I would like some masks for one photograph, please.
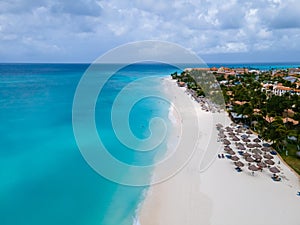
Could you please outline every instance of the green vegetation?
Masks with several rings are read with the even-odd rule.
[[[296,84],[285,80],[281,77],[287,75],[287,71],[278,71],[282,76],[274,76],[272,71],[263,72],[258,75],[251,73],[247,73],[243,75],[236,76],[213,73],[196,70],[188,72],[182,72],[180,75],[176,73],[172,74],[173,79],[177,79],[180,82],[185,82],[188,89],[192,90],[196,97],[201,96],[208,98],[213,102],[219,104],[225,103],[230,114],[234,112],[238,115],[243,115],[238,120],[246,125],[259,134],[261,138],[272,143],[272,146],[295,171],[300,174],[300,160],[297,156],[297,146],[300,146],[300,96],[287,92],[281,96],[276,95],[272,92],[274,84],[282,83],[283,87],[296,88]],[[263,84],[270,84],[268,88],[263,88]],[[219,92],[220,88],[221,87],[222,93]],[[215,84],[219,82],[220,86]],[[222,101],[220,98],[222,95]]]
[[[201,96],[205,97],[205,94],[202,88],[189,73],[183,72],[182,72],[179,76],[177,72],[176,72],[172,74],[171,75],[173,79],[177,79],[178,82],[184,82],[187,86],[188,89],[193,91],[196,95],[196,97],[200,97]]]
[[[229,112],[235,112],[240,115],[243,115],[242,122],[258,133],[263,139],[272,142],[272,146],[295,171],[300,174],[300,159],[296,156],[297,148],[300,144],[300,128],[299,126],[300,96],[288,92],[281,96],[274,95],[272,92],[272,86],[269,91],[262,88],[264,83],[274,84],[280,82],[283,86],[288,87],[295,88],[296,85],[290,82],[285,80],[281,77],[276,77],[271,75],[271,71],[265,72],[257,76],[253,74],[246,74],[232,80],[228,79],[228,82],[234,85],[221,85],[224,94],[230,93],[230,96],[225,97],[226,104],[231,105]],[[289,137],[294,137],[295,141],[288,140]]]
[[[297,153],[297,148],[295,144],[291,144],[289,143],[287,144],[288,156],[285,155],[287,154],[283,151],[280,152],[280,154],[284,161],[291,167],[299,174],[300,174],[300,161],[298,157],[297,159],[296,151]]]
[[[173,79],[175,79],[179,82],[184,82],[189,90],[190,90],[192,95],[196,98],[201,97],[205,97],[208,99],[213,103],[220,106],[220,108],[224,107],[224,100],[222,90],[221,90],[218,82],[213,74],[209,73],[206,72],[208,71],[203,71],[191,70],[193,71],[187,72],[183,71],[180,75],[176,72],[172,74],[171,75]]]

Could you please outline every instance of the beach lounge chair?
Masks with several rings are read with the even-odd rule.
[[[272,177],[272,180],[275,181],[281,181],[281,178],[279,177]]]
[[[272,155],[277,155],[277,152],[273,150],[270,152]]]
[[[225,154],[226,158],[231,159],[232,156],[230,155],[226,155]]]
[[[243,170],[239,167],[237,167],[234,169],[238,172],[241,172]]]
[[[242,155],[244,154],[243,151],[238,151],[239,154]]]

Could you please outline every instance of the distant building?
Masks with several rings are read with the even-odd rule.
[[[210,68],[185,68],[184,70],[185,72],[198,71],[210,71]]]
[[[237,105],[243,105],[247,103],[247,101],[235,101],[234,104]]]
[[[274,87],[273,92],[276,95],[282,96],[284,94],[288,92],[292,95],[297,94],[295,95],[300,95],[300,89],[295,89],[283,86],[276,86],[278,87]]]
[[[285,109],[283,113],[282,114],[283,117],[292,117],[296,114],[295,113],[292,109]]]
[[[276,72],[272,74],[272,76],[277,77],[282,77],[287,75],[281,72]]]
[[[256,115],[261,114],[261,110],[256,108],[254,109],[253,110],[253,114]]]
[[[299,123],[300,122],[291,118],[286,117],[288,118],[283,118],[283,123],[292,123],[294,125],[298,125]]]
[[[232,69],[225,67],[220,67],[217,72],[219,74],[224,74],[232,72]]]
[[[258,70],[249,70],[248,73],[260,74],[260,71]]]
[[[284,80],[289,81],[292,83],[293,83],[298,80],[298,78],[293,76],[287,76],[283,78]]]
[[[246,68],[237,68],[234,70],[237,75],[242,75],[250,73],[248,72],[250,71]]]
[[[291,118],[285,117],[287,118],[282,118],[283,123],[292,123],[294,125],[298,125],[299,123],[300,122]],[[273,123],[272,122],[276,120],[274,119],[276,118],[267,116],[263,118],[269,123]]]
[[[273,94],[280,96],[284,95],[285,93],[293,91],[292,90],[292,88],[279,85],[278,85],[274,87],[273,88]]]
[[[263,86],[262,91],[267,90],[271,90],[273,88],[273,84],[266,83],[268,84],[263,84]]]
[[[291,75],[300,75],[300,68],[292,68],[288,69],[288,74]]]

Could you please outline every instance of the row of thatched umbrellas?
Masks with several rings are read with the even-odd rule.
[[[248,143],[251,142],[248,135],[250,135],[253,133],[249,130],[246,130],[240,127],[235,130],[235,133],[233,128],[228,126],[223,129],[221,124],[217,124],[217,128],[219,131],[219,137],[223,140],[223,144],[225,145],[224,149],[227,154],[231,155],[230,159],[234,162],[235,166],[240,168],[245,166],[243,162],[239,161],[240,159],[232,149],[230,146],[231,142],[227,139],[224,139],[227,137],[224,132],[226,131],[228,136],[235,142],[236,146],[239,150],[246,150],[246,147],[240,142],[236,142],[242,140],[246,145],[252,151],[253,155],[247,152],[241,152],[241,154],[244,158],[249,163],[248,169],[254,172],[275,164],[276,163],[272,160],[274,157],[266,152],[272,151],[269,147],[263,147],[258,143],[262,141],[258,138],[251,140],[255,143]],[[278,173],[281,171],[276,167],[274,166],[269,168],[270,172],[274,173]],[[239,134],[241,133],[245,133],[241,135],[241,139],[235,135]],[[257,165],[249,164],[254,162],[257,162]],[[261,151],[265,152],[263,156],[259,155],[263,152]],[[230,125],[236,125],[235,123]],[[260,161],[264,158],[264,161]],[[256,148],[255,150],[251,148]],[[261,149],[256,149],[259,148]]]
[[[243,141],[246,143],[247,147],[251,148],[256,147],[263,147],[259,144],[258,144],[256,140],[258,139],[254,139],[253,142],[256,142],[254,143],[250,143],[250,144],[248,143],[252,141],[249,138],[242,138],[242,142]],[[221,136],[219,137],[223,139],[223,144],[225,145],[229,145],[232,143],[229,140],[224,138],[224,136]],[[236,142],[236,141],[240,141],[240,139],[236,136],[234,136],[233,135],[232,140]]]
[[[265,168],[267,167],[265,163],[261,162],[256,165],[258,166],[253,165],[253,164],[248,167],[249,170],[253,171],[257,171],[261,169],[261,168]],[[280,171],[277,167],[273,166],[275,167],[271,167],[269,168],[270,172],[275,173],[279,173]],[[240,161],[236,161],[235,163],[234,161],[235,166],[240,167],[244,167],[244,163]]]
[[[273,156],[267,154],[262,157],[261,155],[255,154],[251,156],[252,155],[248,153],[244,153],[243,155],[246,161],[251,163],[252,162],[264,163],[269,165],[273,165],[276,163],[272,160]],[[231,155],[234,155],[229,158],[234,161],[238,161],[240,158],[237,156],[236,156],[234,151],[232,150],[227,150],[226,152]],[[267,159],[265,160],[263,161],[265,162],[259,161],[256,160],[262,160],[263,157]]]
[[[251,164],[249,165],[248,169],[252,171],[257,171],[263,169],[261,168],[265,168],[269,165],[273,165],[275,164],[273,160],[268,159],[263,162],[257,162],[257,165]],[[234,164],[238,167],[243,167],[245,166],[243,162],[239,161],[239,157],[235,156],[233,156],[232,155],[231,160],[235,161]],[[271,167],[269,168],[270,172],[274,173],[278,173],[281,171],[276,167]],[[251,163],[256,161],[254,160],[251,156],[249,156],[245,158],[246,161]],[[252,156],[255,158],[256,155]]]

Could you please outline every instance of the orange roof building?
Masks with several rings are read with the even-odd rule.
[[[282,86],[282,84],[278,84],[278,85],[273,87],[273,94],[280,96],[281,96],[288,92],[293,95],[294,94],[300,95],[300,89],[290,88],[291,87]]]
[[[288,123],[289,122],[294,124],[292,125],[298,125],[299,123],[300,122],[291,118],[287,117],[288,118],[283,118],[283,123]]]

